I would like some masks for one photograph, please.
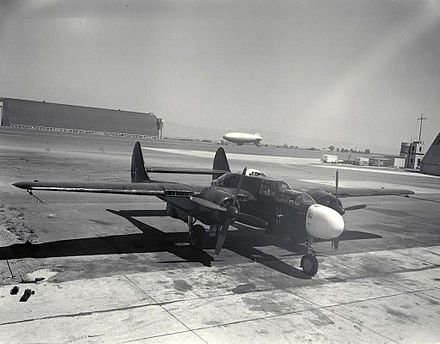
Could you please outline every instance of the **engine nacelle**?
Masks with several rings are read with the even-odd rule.
[[[316,238],[328,240],[336,238],[340,236],[344,230],[344,221],[342,216],[336,211],[326,206],[319,204],[313,204],[308,208],[306,218],[306,222],[305,224],[307,233],[311,236]]]
[[[174,218],[179,219],[185,222],[189,221],[188,220],[188,215],[186,212],[179,209],[173,205],[169,203],[167,203],[166,210],[166,214],[171,217]]]
[[[211,186],[202,190],[202,191],[198,197],[205,199],[211,202],[221,206],[225,206],[233,201],[233,196],[230,192],[214,187]]]

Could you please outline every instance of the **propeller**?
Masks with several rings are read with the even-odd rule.
[[[335,189],[336,207],[340,208],[340,212],[342,216],[346,211],[357,210],[361,209],[366,208],[367,204],[362,204],[350,206],[345,208],[341,206],[339,206],[339,172],[340,171],[336,170]],[[332,239],[332,247],[336,250],[337,250],[339,245],[340,237],[339,237]]]
[[[338,207],[339,203],[338,189],[339,187],[339,172],[340,171],[336,170],[336,175],[335,186],[335,190],[336,204]]]
[[[226,239],[229,226],[235,221],[237,221],[250,226],[262,228],[266,227],[268,224],[267,222],[258,217],[240,212],[239,204],[237,199],[242,186],[245,175],[246,175],[247,167],[245,167],[242,172],[236,189],[233,193],[228,205],[220,205],[204,198],[195,196],[190,197],[191,201],[203,207],[210,209],[210,210],[223,212],[225,220],[221,227],[216,244],[215,250],[215,254],[218,255]]]
[[[237,188],[233,196],[233,200],[232,204],[228,207],[227,214],[225,221],[218,236],[215,249],[215,254],[218,255],[220,251],[223,246],[227,236],[228,229],[231,223],[234,222],[239,213],[238,205],[237,201],[237,197],[241,188],[247,169],[247,166],[243,170],[238,183]]]
[[[227,212],[227,208],[219,205],[215,203],[200,197],[194,196],[193,196],[189,199],[193,202],[199,205],[209,209],[211,210],[215,210],[225,212]]]
[[[341,208],[339,205],[339,196],[338,192],[339,186],[339,172],[340,171],[336,170],[335,183],[335,191],[336,203],[336,207],[340,208],[340,211],[337,212],[340,212],[342,216],[345,212],[345,209],[344,209],[341,204]],[[339,243],[340,238],[338,237],[333,239],[332,240],[332,247],[336,250],[338,249]]]
[[[260,218],[247,214],[243,213],[239,213],[237,218],[236,221],[243,223],[250,226],[259,228],[263,228],[267,227],[268,223],[264,220]]]
[[[336,207],[340,209],[337,209],[337,211],[341,213],[342,216],[346,211],[348,211],[357,210],[366,208],[368,206],[365,204],[360,204],[347,207],[345,207],[339,206],[339,172],[340,171],[336,170],[335,193],[335,199]]]

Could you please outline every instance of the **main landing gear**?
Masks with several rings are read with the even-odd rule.
[[[189,242],[191,247],[197,249],[197,250],[201,250],[205,248],[207,237],[204,227],[201,225],[195,225],[190,228],[189,235]]]
[[[303,271],[306,275],[311,277],[315,276],[318,270],[319,266],[317,258],[316,258],[314,250],[312,248],[312,239],[308,238],[305,244],[307,250],[307,254],[302,257],[301,262],[301,267]]]
[[[198,250],[202,250],[205,248],[207,240],[207,234],[204,227],[201,225],[194,225],[195,221],[192,216],[188,216],[189,238],[189,242],[191,247]]]

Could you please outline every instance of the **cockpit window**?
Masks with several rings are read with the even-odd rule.
[[[213,185],[226,187],[231,188],[235,188],[238,186],[240,178],[240,175],[234,174],[224,174],[216,180],[214,181]]]
[[[289,185],[286,183],[282,181],[280,183],[280,189],[283,190],[289,190],[291,189]]]
[[[290,186],[286,183],[282,181],[270,180],[266,180],[262,182],[261,187],[260,193],[263,195],[273,195],[276,191],[291,190]]]
[[[275,190],[277,189],[276,183],[275,183],[272,181],[264,180],[261,185],[260,192],[261,195],[272,196],[275,194]]]
[[[316,203],[314,199],[309,195],[306,193],[302,193],[296,197],[293,201],[293,205],[297,207],[304,206],[309,206]],[[292,201],[289,202],[292,203]]]

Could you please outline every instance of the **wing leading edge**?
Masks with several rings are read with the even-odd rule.
[[[119,194],[154,196],[183,197],[191,197],[198,193],[198,188],[190,185],[178,183],[155,182],[151,183],[101,183],[79,182],[18,182],[12,185],[30,191],[38,190],[43,191],[56,191],[73,192],[96,193]]]
[[[383,188],[379,189],[367,188],[338,188],[338,197],[344,198],[349,197],[375,196],[397,195],[398,196],[408,196],[414,194],[414,192],[410,190],[404,189],[389,189]],[[326,191],[334,195],[336,190],[326,189]]]

